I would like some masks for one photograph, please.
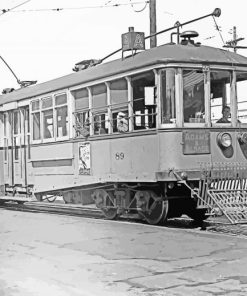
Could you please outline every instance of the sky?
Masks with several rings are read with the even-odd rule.
[[[100,59],[121,47],[121,34],[127,32],[129,27],[134,27],[136,31],[144,32],[146,36],[150,35],[149,28],[149,5],[143,0],[0,0],[0,55],[10,66],[20,80],[36,80],[40,83],[72,73],[72,69],[77,62],[90,58]],[[195,30],[200,34],[196,41],[205,45],[222,48],[223,43],[232,39],[232,29],[235,25],[237,29],[237,36],[246,38],[238,44],[247,47],[247,31],[246,6],[245,1],[237,0],[233,1],[213,0],[202,1],[198,0],[176,0],[170,1],[156,0],[156,7],[157,31],[163,30],[174,25],[178,21],[182,23],[209,14],[218,6],[222,11],[221,17],[215,19],[220,29],[221,37],[212,17],[207,18],[183,27],[181,31],[190,30]],[[15,78],[5,64],[0,59],[0,94],[3,89],[8,87],[19,88]],[[158,46],[170,41],[170,32],[157,36]],[[247,55],[247,50],[238,50],[238,54]],[[121,53],[114,56],[113,59],[121,57]],[[19,5],[14,10],[7,10]],[[150,47],[147,39],[146,48]],[[64,9],[56,11],[57,8]]]

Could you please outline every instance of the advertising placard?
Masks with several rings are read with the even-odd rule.
[[[79,175],[90,175],[91,173],[91,167],[90,150],[90,143],[86,143],[88,142],[84,143],[80,143],[79,146]]]

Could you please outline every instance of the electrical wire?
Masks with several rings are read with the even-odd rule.
[[[2,13],[0,15],[1,16],[7,13],[8,12],[12,12],[14,9],[19,7],[31,1],[32,0],[28,0],[26,1],[21,3],[9,9],[1,9]]]
[[[113,1],[111,0],[110,0],[106,2],[105,5],[106,6]]]
[[[105,3],[107,4],[97,6],[90,6],[72,7],[66,7],[60,8],[62,7],[54,8],[48,8],[32,9],[28,9],[14,10],[14,11],[11,9],[2,9],[3,13],[10,12],[16,12],[14,13],[21,12],[49,12],[47,11],[58,12],[68,10],[79,10],[88,9],[107,8],[116,7],[133,5],[136,4],[146,3],[146,5],[150,2],[148,1],[137,1],[130,3],[118,3],[110,5],[107,5],[110,3],[109,1]],[[24,3],[30,1],[32,0],[29,0]]]
[[[212,16],[215,24],[216,29],[219,33],[221,39],[223,43],[224,46],[225,43],[223,37],[220,31],[220,28],[217,23],[214,16]]]
[[[142,9],[138,10],[137,11],[134,7],[134,3],[132,3],[132,0],[129,0],[132,7],[134,11],[138,13],[144,11],[149,3],[149,1],[146,1],[144,7]]]

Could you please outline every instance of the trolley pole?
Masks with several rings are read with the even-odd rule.
[[[156,34],[156,0],[150,0],[149,3],[149,8],[150,26],[150,35]],[[156,35],[150,38],[150,48],[156,47],[157,45],[157,39]]]

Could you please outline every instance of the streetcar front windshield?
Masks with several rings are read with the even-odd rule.
[[[160,93],[161,99],[161,123],[163,124],[176,123],[176,113],[175,92],[175,69],[169,68],[168,68],[161,71],[161,86],[160,90],[161,94]]]
[[[230,89],[231,75],[231,71],[215,70],[210,72],[210,97],[211,117],[211,121],[214,125],[214,123],[220,124],[231,123],[230,102]],[[227,110],[228,114],[226,116],[226,112]]]
[[[184,123],[205,123],[205,103],[204,80],[204,74],[201,70],[192,69],[188,70],[183,70],[183,105]]]
[[[238,123],[247,123],[247,72],[236,72],[236,80],[237,80],[236,84],[237,104],[237,119]]]

